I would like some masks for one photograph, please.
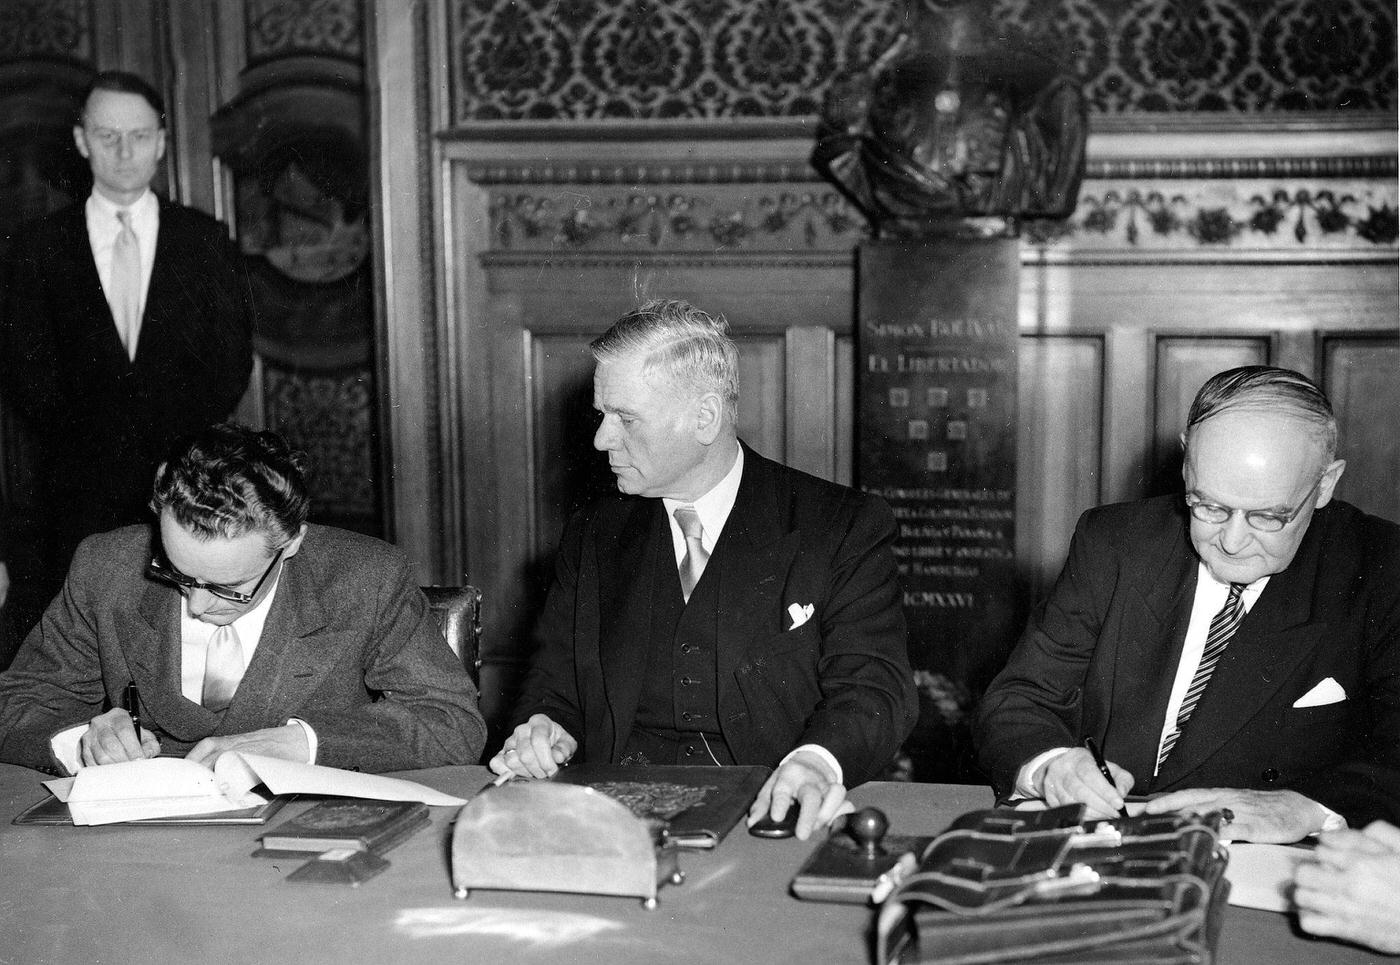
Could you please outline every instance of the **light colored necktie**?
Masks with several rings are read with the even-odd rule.
[[[1211,621],[1205,646],[1198,666],[1178,711],[1175,727],[1162,743],[1158,758],[1158,770],[1175,745],[1184,727],[1191,716],[1214,670],[1245,614],[1240,596],[1246,584],[1230,583],[1227,600]]]
[[[140,328],[140,307],[142,291],[142,274],[138,240],[131,228],[131,212],[124,209],[116,213],[121,226],[114,243],[109,284],[109,298],[115,325],[130,360],[134,360]]]
[[[688,601],[695,586],[699,581],[707,563],[709,556],[703,545],[703,526],[694,507],[681,506],[674,509],[674,516],[685,539],[686,545],[686,552],[680,564],[679,571],[684,600]]]
[[[241,648],[237,633],[231,625],[216,628],[207,646],[206,661],[201,703],[210,710],[223,711],[231,701],[245,671]]]

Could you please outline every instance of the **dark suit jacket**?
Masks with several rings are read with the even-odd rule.
[[[0,386],[7,404],[18,412],[41,462],[43,507],[54,548],[52,564],[60,578],[70,553],[83,536],[143,520],[155,468],[175,439],[230,416],[246,386],[251,368],[251,299],[241,260],[221,224],[198,211],[161,199],[157,247],[135,362],[129,360],[117,334],[88,241],[83,201],[21,227],[11,241],[0,304]]]
[[[1378,817],[1400,822],[1400,527],[1336,500],[1315,513],[1292,564],[1271,578],[1221,659],[1187,727],[1155,780],[1151,771],[1191,612],[1199,562],[1189,541],[1188,517],[1178,495],[1090,510],[1079,521],[1065,568],[1049,598],[1034,616],[1013,654],[982,700],[975,731],[980,758],[999,793],[1009,793],[1019,767],[1040,752],[1095,736],[1106,756],[1136,776],[1135,792],[1161,792],[1194,787],[1293,789],[1345,816],[1354,826]],[[1300,709],[1293,704],[1330,676],[1345,690],[1346,701]]]
[[[913,727],[917,710],[892,544],[896,525],[884,501],[776,464],[746,448],[744,471],[734,506],[707,565],[719,569],[717,682],[720,728],[737,763],[773,765],[800,743],[820,743],[840,761],[848,786],[878,774]],[[539,648],[517,709],[516,722],[544,712],[579,739],[581,760],[617,763],[632,728],[646,667],[655,573],[661,566],[676,571],[670,540],[651,540],[655,527],[667,527],[662,500],[613,495],[572,517],[562,538],[552,586],[538,632]],[[788,606],[813,604],[813,618],[792,631]]]
[[[51,767],[49,740],[57,731],[84,722],[120,702],[125,685],[134,679],[141,692],[142,725],[156,733],[166,751],[183,751],[207,736],[231,735],[285,724],[290,716],[305,720],[318,734],[317,764],[380,771],[477,762],[486,738],[475,687],[437,628],[403,554],[379,540],[313,524],[298,554],[285,563],[261,639],[233,700],[222,717],[181,696],[179,655],[180,593],[142,576],[151,551],[151,528],[134,526],[91,537],[80,545],[64,587],[0,680],[0,760],[41,768]]]

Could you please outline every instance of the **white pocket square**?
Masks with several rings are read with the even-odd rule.
[[[1347,699],[1346,692],[1334,678],[1328,677],[1321,681],[1305,694],[1292,704],[1292,708],[1303,708],[1321,706],[1342,702]]]
[[[796,629],[806,623],[814,615],[814,604],[800,604],[794,603],[789,605],[787,612],[792,621],[792,625],[787,629],[791,630]]]

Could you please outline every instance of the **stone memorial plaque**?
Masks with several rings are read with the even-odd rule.
[[[1020,630],[1025,611],[1015,563],[1016,408],[1019,248],[1016,239],[961,237],[910,242],[873,241],[860,248],[858,336],[858,485],[890,502],[900,528],[895,548],[910,631],[910,657],[923,682],[944,676],[965,699],[976,696],[999,668]]]

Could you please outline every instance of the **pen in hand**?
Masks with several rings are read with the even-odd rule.
[[[1084,741],[1084,746],[1091,754],[1097,768],[1106,781],[1116,790],[1116,784],[1104,758],[1096,742],[1092,736],[1087,736]],[[1119,808],[1119,817],[1129,817],[1125,804]]]
[[[128,713],[139,744],[141,739],[139,705],[139,690],[134,680],[126,685],[123,697],[124,708]]]

